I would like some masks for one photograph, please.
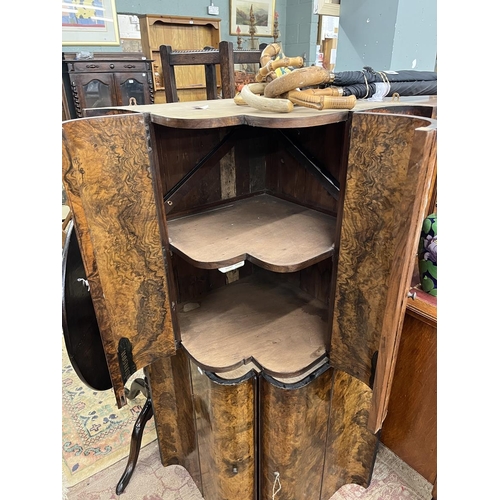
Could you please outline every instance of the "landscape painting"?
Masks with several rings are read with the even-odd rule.
[[[251,19],[252,13],[254,18],[255,36],[272,36],[274,18],[275,0],[260,0],[256,1],[248,0],[231,0],[231,12],[230,35],[248,36],[250,32]]]

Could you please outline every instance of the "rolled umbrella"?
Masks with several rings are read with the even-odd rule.
[[[384,95],[386,96],[390,96],[396,93],[402,96],[435,95],[437,95],[437,81],[415,81],[411,82],[395,82],[383,83],[386,85]],[[353,95],[360,99],[371,98],[376,92],[378,87],[377,83],[364,84],[356,84],[338,87],[340,95],[345,96]]]
[[[365,83],[366,84],[389,81],[389,82],[428,81],[437,81],[437,73],[429,71],[403,70],[387,72],[383,71],[376,71],[369,67],[364,67],[362,71],[348,71],[331,74],[331,82],[336,86],[345,86]]]

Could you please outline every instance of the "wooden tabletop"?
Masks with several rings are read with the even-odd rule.
[[[249,125],[270,128],[294,128],[300,126],[316,126],[345,121],[349,115],[349,110],[317,110],[296,105],[291,113],[278,113],[258,110],[252,107],[238,105],[231,99],[218,99],[213,100],[196,101],[117,107],[120,109],[138,112],[149,113],[153,122],[161,125],[179,128],[213,128],[223,126]],[[398,101],[391,98],[385,98],[381,101],[358,100],[352,111],[368,111],[388,107],[428,106],[433,108],[437,106],[437,96],[414,96],[410,97],[400,97]]]

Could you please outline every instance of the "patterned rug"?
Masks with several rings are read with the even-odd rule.
[[[81,382],[71,365],[63,340],[62,345],[62,452],[63,486],[70,487],[125,458],[124,468],[128,457],[133,427],[146,399],[142,392],[122,409],[118,409],[112,390],[104,391],[94,391]],[[153,418],[148,421],[143,434],[142,447],[148,444],[157,438]],[[128,389],[134,379],[143,376],[143,372],[139,371],[127,383]]]
[[[203,500],[202,496],[186,469],[177,465],[163,467],[160,461],[157,439],[141,450],[136,468],[124,493],[118,497],[114,491],[126,464],[124,460],[95,475],[71,488],[63,490],[63,500]],[[421,476],[403,462],[385,446],[381,445],[378,453],[370,486],[366,489],[356,485],[345,485],[330,498],[330,500],[430,500],[432,495],[432,486]]]

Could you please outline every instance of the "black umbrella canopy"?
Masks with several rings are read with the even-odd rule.
[[[369,67],[364,67],[362,71],[348,71],[336,73],[333,74],[333,84],[336,86],[345,86],[364,83],[365,85],[368,84],[380,82],[402,82],[431,81],[437,81],[437,73],[430,71],[403,70],[387,72],[381,71],[376,71]]]
[[[386,86],[384,94],[391,96],[395,93],[397,93],[401,96],[435,95],[437,95],[437,81],[415,81],[411,82],[393,82],[385,83]],[[358,83],[358,84],[343,86],[341,94],[344,96],[348,96],[353,95],[360,99],[369,98],[373,96],[377,90],[377,83],[365,84]]]

